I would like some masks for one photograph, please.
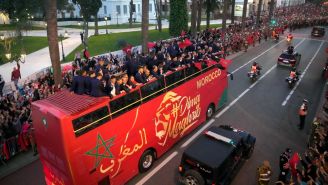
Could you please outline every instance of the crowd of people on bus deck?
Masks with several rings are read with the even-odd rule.
[[[254,21],[250,18],[246,23],[246,27],[244,31],[239,23],[229,26],[224,35],[220,29],[211,29],[200,32],[195,39],[188,34],[171,41],[160,41],[152,48],[149,55],[144,54],[132,53],[123,58],[112,56],[87,58],[84,60],[77,58],[75,62],[75,67],[72,73],[67,73],[63,74],[63,88],[67,88],[78,94],[89,94],[93,96],[114,96],[118,94],[128,92],[135,87],[141,84],[146,83],[153,78],[158,78],[169,70],[173,70],[181,65],[191,65],[195,62],[209,58],[222,57],[246,48],[250,44],[255,44],[255,41],[261,42],[262,38],[267,39],[270,35],[272,30],[268,27],[254,28]],[[21,150],[22,143],[11,142],[10,138],[14,138],[23,133],[23,125],[31,120],[31,102],[45,98],[61,89],[54,86],[54,79],[50,72],[49,73],[33,82],[28,82],[18,89],[19,90],[7,95],[0,95],[0,144],[7,140],[11,155]],[[283,18],[278,20],[281,26],[276,29],[282,32],[287,26],[293,30],[305,26],[316,24],[327,24],[327,17],[328,11],[322,8],[318,8],[312,5],[304,5],[300,6],[285,8],[278,8],[274,14]],[[192,44],[187,47],[180,48],[182,42],[186,42],[187,38]],[[267,21],[265,16],[262,21],[264,26]],[[1,89],[3,85],[1,82]]]
[[[108,56],[93,58],[89,61],[88,59],[83,62],[79,59],[76,60],[76,64],[80,70],[74,78],[71,90],[77,94],[87,94],[97,97],[106,95],[113,97],[122,93],[127,93],[138,85],[143,84],[154,78],[158,78],[169,70],[174,70],[180,66],[189,66],[196,62],[210,60],[208,59],[216,60],[233,52],[237,52],[243,49],[247,50],[249,44],[255,45],[255,41],[261,42],[263,37],[265,41],[271,34],[271,30],[267,27],[254,28],[253,22],[250,18],[246,23],[246,29],[242,31],[242,25],[238,23],[229,26],[224,34],[221,29],[209,29],[199,33],[194,38],[189,34],[182,34],[179,38],[168,41],[160,41],[151,46],[149,55],[127,52],[124,58],[119,59],[112,56]],[[319,9],[312,5],[305,5],[303,8],[296,6],[289,9],[285,8],[280,9],[275,13],[280,16],[280,26],[273,30],[277,33],[282,32],[289,26],[290,30],[304,26],[310,26],[316,24],[327,24],[327,14],[326,9]],[[263,22],[268,21],[264,19]]]

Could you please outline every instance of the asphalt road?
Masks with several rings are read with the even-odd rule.
[[[152,169],[148,172],[137,176],[128,183],[130,185],[140,184],[151,185],[178,185],[178,172],[177,167],[180,162],[182,152],[187,144],[200,133],[209,126],[216,125],[229,124],[233,126],[250,132],[257,137],[257,142],[253,155],[243,166],[232,182],[232,185],[256,185],[256,168],[260,165],[263,160],[270,160],[273,170],[273,175],[272,182],[277,179],[279,157],[280,153],[288,147],[298,152],[304,152],[306,145],[307,136],[310,128],[310,123],[315,114],[323,88],[325,82],[321,77],[321,71],[325,61],[325,54],[324,49],[328,47],[328,38],[327,33],[324,38],[312,40],[308,35],[310,31],[309,29],[304,29],[295,31],[295,37],[293,44],[298,52],[302,54],[301,64],[298,68],[304,75],[299,83],[293,91],[289,89],[284,79],[289,75],[289,70],[285,68],[276,66],[276,59],[282,51],[287,48],[286,41],[282,40],[278,43],[268,41],[254,48],[251,47],[249,51],[235,58],[229,70],[233,72],[234,80],[229,82],[228,102],[224,109],[220,111],[208,122],[202,125],[188,136],[179,142],[170,150],[156,162]],[[0,185],[44,185],[42,167],[39,160],[0,180]],[[305,129],[301,131],[297,129],[298,119],[298,108],[302,102],[303,98],[309,99],[309,114],[306,120],[306,124]],[[261,77],[258,81],[252,84],[247,77],[247,74],[253,61],[257,61],[262,66]],[[290,98],[286,100],[290,93]]]

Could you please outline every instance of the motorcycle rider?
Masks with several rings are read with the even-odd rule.
[[[294,46],[288,46],[287,51],[289,54],[293,54],[294,50]]]
[[[257,62],[253,62],[252,66],[251,67],[251,73],[253,73],[259,75],[260,75],[260,71],[261,69],[258,63]]]
[[[296,67],[292,67],[294,68],[290,71],[290,75],[288,76],[292,79],[295,79],[297,82],[298,78],[299,73],[296,71]]]
[[[290,43],[292,41],[293,37],[293,36],[290,32],[287,36],[287,42]]]

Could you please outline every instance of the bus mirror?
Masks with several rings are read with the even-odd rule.
[[[230,76],[230,80],[233,80],[233,74],[229,72],[228,73]]]

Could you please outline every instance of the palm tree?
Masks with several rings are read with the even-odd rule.
[[[194,36],[195,38],[196,34],[196,29],[197,13],[197,0],[192,0],[192,5],[191,9],[192,7],[191,14],[191,32],[192,36]]]
[[[258,8],[257,11],[256,24],[259,28],[260,24],[260,19],[262,8],[263,0],[259,0]]]
[[[198,0],[198,5],[197,20],[197,31],[200,31],[201,29],[201,24],[202,14],[203,0]]]
[[[242,29],[246,28],[245,27],[245,21],[247,9],[248,0],[244,0],[243,8],[242,17]]]
[[[132,28],[132,22],[133,8],[134,4],[133,6],[133,0],[130,0],[130,5],[129,18],[129,27]]]
[[[222,28],[224,32],[226,28],[226,24],[227,14],[229,4],[229,0],[224,0],[223,4],[224,3],[223,9],[222,22]]]
[[[214,10],[219,8],[220,2],[221,1],[215,0],[207,0],[205,1],[206,11],[206,27],[209,28],[210,22],[210,15],[211,11],[213,13]]]
[[[97,35],[95,36],[99,35],[98,28],[98,15],[97,14],[94,16],[95,20],[95,34],[93,35]]]
[[[235,15],[235,0],[231,0],[231,7],[232,5],[231,10],[231,23],[233,24],[234,23]]]
[[[49,48],[49,52],[53,70],[55,83],[56,86],[62,84],[61,70],[59,54],[58,40],[57,23],[57,0],[45,0],[46,6],[44,7],[47,7],[46,11],[47,31],[47,35]]]
[[[272,0],[269,2],[269,21],[271,21],[273,13],[274,6],[275,2],[276,1]]]
[[[148,14],[149,6],[149,0],[142,0],[142,30],[141,34],[142,40],[142,50],[144,53],[148,53],[148,46],[147,48],[148,40],[148,34],[149,18],[149,12]]]

